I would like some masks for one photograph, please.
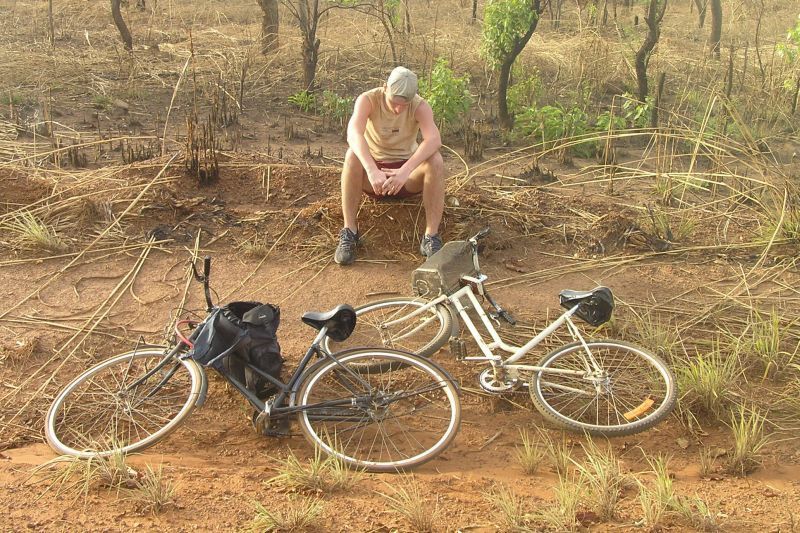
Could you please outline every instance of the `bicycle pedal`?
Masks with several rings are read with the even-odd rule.
[[[454,357],[458,360],[463,360],[466,356],[466,342],[458,337],[454,337],[449,340],[449,346],[450,350]]]
[[[290,426],[288,418],[278,418],[276,419],[270,418],[268,414],[256,411],[253,415],[253,426],[255,431],[260,435],[273,437],[284,436],[292,436],[290,432],[289,433]]]
[[[269,437],[291,437],[296,435],[291,433],[288,428],[284,429],[277,429],[267,428],[261,432],[261,435]]]

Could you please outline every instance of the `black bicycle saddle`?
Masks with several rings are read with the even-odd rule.
[[[356,322],[356,312],[350,305],[342,304],[327,312],[307,312],[302,315],[301,321],[320,331],[323,327],[328,327],[327,336],[333,340],[339,342],[343,341],[349,337],[355,328]]]

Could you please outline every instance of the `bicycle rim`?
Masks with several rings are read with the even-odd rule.
[[[338,361],[324,360],[309,371],[298,391],[296,403],[304,408],[299,416],[302,430],[310,442],[349,465],[370,471],[383,472],[405,470],[431,460],[444,450],[457,434],[460,422],[460,406],[457,389],[447,373],[429,361],[409,353],[378,349],[359,349],[336,355]],[[364,365],[388,364],[395,365],[402,363],[402,368],[386,373],[363,372]]]
[[[556,350],[545,356],[539,364],[544,370],[535,374],[531,381],[530,393],[535,406],[549,419],[572,430],[607,436],[634,434],[651,427],[667,416],[674,407],[677,395],[674,376],[666,364],[658,357],[639,347],[618,341],[596,341],[586,343],[602,371],[602,378],[593,380],[586,377],[547,372],[547,370],[584,370],[587,360],[583,343],[573,343]]]
[[[442,347],[450,337],[452,325],[452,318],[448,309],[440,305],[435,306],[417,316],[403,320],[391,326],[386,326],[388,322],[395,321],[407,316],[427,304],[427,300],[410,298],[393,298],[364,304],[356,308],[357,320],[356,328],[348,339],[339,343],[326,338],[326,349],[331,353],[357,347],[377,346],[409,352],[425,357],[432,355]]]
[[[148,347],[112,357],[85,371],[62,390],[55,399],[47,413],[45,432],[48,443],[57,453],[84,458],[134,452],[151,446],[173,431],[193,409],[199,397],[203,381],[202,370],[195,361],[175,358],[136,386],[131,386],[156,367],[165,358],[165,349]]]

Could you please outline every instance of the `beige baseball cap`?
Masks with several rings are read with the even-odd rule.
[[[398,96],[410,101],[417,94],[418,88],[418,80],[416,74],[404,67],[398,65],[391,73],[388,79],[387,84],[388,91],[393,97]]]

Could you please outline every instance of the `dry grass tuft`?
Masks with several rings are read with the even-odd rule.
[[[737,357],[729,354],[723,354],[718,346],[707,355],[700,355],[685,362],[676,368],[678,387],[683,393],[679,401],[684,414],[705,417],[718,417],[724,414],[730,405],[732,392],[736,379],[740,374]]]
[[[621,491],[628,482],[627,477],[622,473],[620,464],[610,445],[602,449],[593,439],[588,439],[586,443],[582,445],[586,456],[583,463],[573,462],[576,466],[587,489],[589,499],[592,503],[593,509],[602,520],[610,520],[614,518]]]
[[[318,525],[319,520],[324,508],[324,503],[316,498],[290,496],[288,503],[278,510],[271,504],[269,509],[260,503],[255,502],[256,513],[248,529],[252,532],[277,531],[302,531],[315,529]]]
[[[36,477],[36,483],[45,483],[45,489],[36,499],[36,501],[52,490],[57,498],[66,493],[74,493],[76,501],[81,496],[87,498],[89,491],[100,481],[100,472],[97,462],[92,459],[82,459],[69,456],[59,456],[41,465],[36,466],[28,479]]]
[[[748,410],[744,406],[740,406],[737,412],[732,413],[730,430],[734,441],[733,450],[728,456],[726,468],[728,472],[738,475],[743,476],[755,470],[760,464],[760,451],[769,443],[769,437],[764,434],[764,426],[767,418],[755,408]]]
[[[500,484],[495,486],[484,495],[487,500],[497,513],[497,517],[501,531],[517,531],[525,529],[531,517],[525,511],[524,500],[505,485]]]
[[[779,375],[787,366],[792,364],[800,347],[798,343],[791,353],[782,349],[784,339],[790,338],[787,329],[782,326],[782,317],[775,307],[766,315],[753,311],[749,315],[746,332],[741,342],[745,347],[746,353],[752,357],[759,366],[763,369],[762,380]]]
[[[661,357],[666,361],[672,361],[677,353],[683,350],[683,341],[676,325],[668,318],[656,314],[651,310],[640,312],[631,309],[631,320],[628,330],[634,333],[637,342]]]
[[[54,228],[48,225],[29,211],[23,210],[18,212],[7,220],[2,227],[11,234],[13,240],[19,248],[23,248],[58,253],[62,252],[68,249],[68,245],[56,232]]]
[[[537,514],[537,520],[544,523],[550,529],[557,531],[576,531],[579,527],[578,512],[581,504],[585,497],[586,489],[582,477],[578,476],[569,478],[565,476],[560,476],[558,484],[554,490],[555,501],[553,505],[546,508]]]
[[[516,457],[522,467],[523,472],[530,475],[536,472],[547,454],[547,450],[542,448],[539,438],[531,436],[527,430],[521,428],[520,433],[522,445],[516,447]]]
[[[573,464],[572,455],[572,445],[567,441],[566,437],[562,434],[561,438],[555,442],[549,435],[545,435],[545,444],[548,457],[557,474],[561,477],[565,476],[570,468]]]
[[[327,493],[350,489],[357,483],[361,476],[359,471],[351,469],[339,459],[333,456],[325,456],[318,447],[313,457],[306,462],[300,461],[294,453],[290,453],[278,469],[278,474],[269,480],[267,484],[276,486],[295,491],[318,493]]]
[[[149,464],[136,483],[135,488],[131,489],[128,494],[128,499],[134,501],[141,510],[150,512],[154,514],[160,513],[163,509],[173,501],[176,491],[175,484],[164,477],[163,466],[159,465],[158,469],[154,470]]]
[[[31,473],[31,478],[37,478],[35,482],[47,484],[45,490],[40,494],[39,499],[52,489],[57,497],[66,493],[75,493],[77,497],[86,497],[93,488],[103,487],[115,489],[138,489],[142,475],[127,464],[127,457],[122,453],[115,453],[105,457],[78,458],[70,456],[60,456],[34,468]]]
[[[638,499],[642,508],[644,523],[651,531],[659,530],[663,519],[673,508],[677,501],[673,487],[673,483],[668,471],[668,459],[662,456],[655,458],[647,458],[655,477],[652,489],[639,480],[639,492]]]
[[[425,491],[410,477],[403,481],[392,485],[392,494],[378,493],[385,499],[388,506],[407,521],[412,531],[425,532],[432,532],[436,523],[440,512],[437,501],[431,505],[428,501]]]

